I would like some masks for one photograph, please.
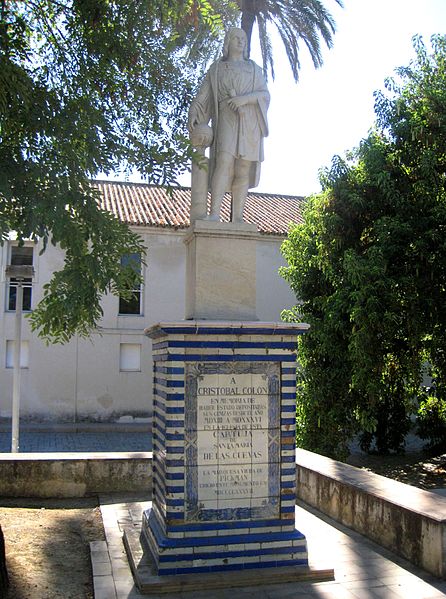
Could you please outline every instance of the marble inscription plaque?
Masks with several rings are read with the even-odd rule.
[[[186,520],[225,520],[262,518],[277,515],[279,510],[280,442],[280,366],[276,363],[251,362],[247,363],[230,362],[226,363],[190,363],[186,365],[186,404],[185,425],[186,479]]]

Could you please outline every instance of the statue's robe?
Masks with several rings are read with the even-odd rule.
[[[252,162],[250,171],[249,184],[250,188],[258,186],[260,174],[260,165],[264,158],[263,149],[263,140],[268,134],[267,114],[270,98],[262,70],[251,60],[233,62],[222,59],[212,64],[203,81],[198,93],[191,106],[190,114],[195,114],[198,122],[205,123],[211,121],[214,135],[210,151],[209,174],[209,186],[212,178],[219,152],[228,152],[237,159],[243,159]],[[232,110],[227,102],[230,97],[255,94],[256,101],[241,107],[236,111]]]

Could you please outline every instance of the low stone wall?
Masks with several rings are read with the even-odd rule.
[[[80,497],[102,493],[121,492],[152,492],[152,452],[88,453],[52,453],[0,454],[0,497]]]
[[[297,496],[306,503],[437,576],[446,578],[446,498],[330,459],[298,448],[296,455]],[[150,495],[152,487],[152,452],[133,452],[129,453],[82,453],[0,454],[0,497],[76,497],[115,492],[143,492]]]
[[[439,577],[446,577],[446,498],[328,458],[298,448],[296,455],[297,494],[298,498],[341,523],[351,528],[435,575]]]

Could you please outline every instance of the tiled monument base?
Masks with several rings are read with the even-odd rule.
[[[269,525],[268,521],[258,522],[264,526],[250,528],[245,524],[244,528],[223,528],[202,526],[201,530],[193,531],[196,535],[176,540],[169,538],[157,528],[156,517],[152,508],[143,523],[144,532],[151,552],[158,565],[157,570],[159,575],[198,573],[297,565],[308,565],[305,537],[297,531],[282,531],[276,528],[277,532],[271,532],[275,528]],[[211,536],[203,536],[206,532]]]
[[[275,323],[183,321],[174,323],[161,323],[145,331],[153,340],[154,375],[153,470],[154,491],[152,508],[144,515],[143,534],[149,547],[158,575],[170,575],[308,565],[305,535],[295,529],[295,380],[297,336],[307,330],[307,325]]]
[[[293,583],[292,591],[298,594],[298,589],[294,583],[305,582],[320,582],[334,579],[334,571],[323,564],[317,566],[313,564],[311,568],[304,565],[296,565],[272,567],[266,567],[262,569],[233,569],[230,573],[223,571],[211,571],[197,574],[195,570],[191,573],[170,575],[158,574],[154,558],[147,548],[147,544],[142,538],[138,529],[130,525],[124,527],[124,542],[127,554],[137,587],[143,595],[153,595],[170,594],[180,591],[212,590],[213,589],[260,586],[264,585]],[[234,597],[238,596],[237,591],[234,590]]]

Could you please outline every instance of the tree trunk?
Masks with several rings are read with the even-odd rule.
[[[248,56],[250,55],[252,32],[255,19],[255,12],[256,0],[243,0],[241,3],[241,28],[245,31],[247,38],[248,44],[247,48]]]
[[[7,587],[9,586],[8,572],[7,574],[6,562],[5,546],[3,533],[0,524],[0,595],[1,597],[5,596]]]

